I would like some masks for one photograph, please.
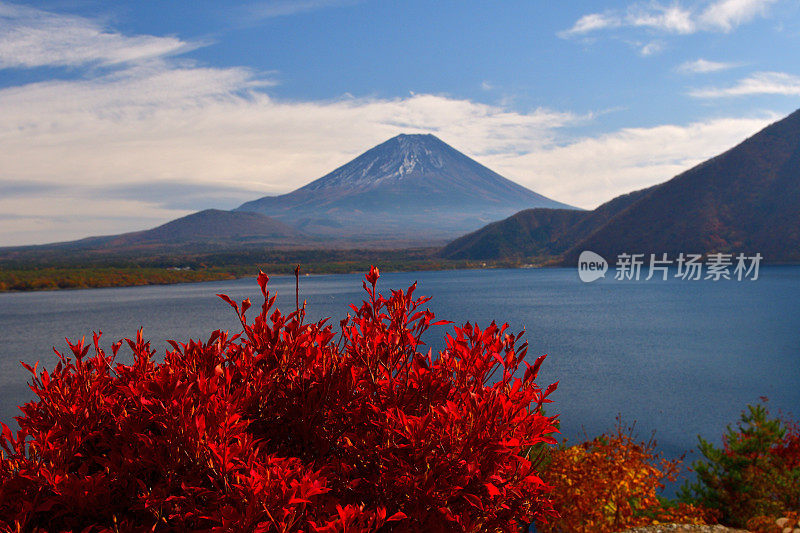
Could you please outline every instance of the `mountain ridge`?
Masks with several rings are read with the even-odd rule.
[[[615,198],[591,211],[581,211],[539,208],[521,211],[503,220],[492,223],[479,230],[463,236],[447,244],[441,251],[439,256],[450,259],[485,259],[547,257],[557,256],[567,251],[576,241],[589,235],[601,224],[608,220],[651,191],[656,186],[625,194]]]
[[[543,219],[565,215],[522,212],[449,243],[442,251],[444,258],[501,259],[515,256],[502,252],[511,247],[556,259],[563,265],[573,265],[582,250],[591,250],[607,258],[623,253],[666,253],[673,256],[680,253],[761,253],[767,262],[800,262],[800,109],[765,128],[733,147],[658,185],[615,198],[560,229],[544,226]],[[493,239],[497,241],[490,248],[485,244]],[[532,228],[542,230],[534,234]]]
[[[568,250],[564,257],[564,262],[573,262],[584,248],[613,257],[621,253],[744,253],[748,254],[761,253],[767,261],[800,261],[800,109],[770,125],[728,150],[670,179]]]

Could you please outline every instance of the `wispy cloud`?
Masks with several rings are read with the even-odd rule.
[[[330,171],[371,146],[401,132],[432,132],[472,154],[514,152],[551,143],[557,129],[581,119],[571,114],[539,109],[525,113],[438,95],[422,94],[396,99],[350,98],[324,102],[275,101],[261,90],[263,83],[247,70],[153,66],[139,66],[92,79],[50,81],[0,90],[0,169],[0,188],[15,192],[13,196],[0,196],[0,213],[39,217],[35,225],[0,222],[0,245],[61,240],[148,228],[201,207],[230,207],[251,198],[290,191]],[[192,192],[191,202],[163,196],[178,196],[180,187]],[[36,187],[19,187],[24,182]]]
[[[329,8],[342,7],[357,4],[364,0],[267,0],[248,6],[246,10],[249,17],[259,20],[283,16],[287,16]]]
[[[81,66],[90,64],[109,65],[135,62],[182,53],[198,47],[202,43],[190,43],[175,37],[159,37],[146,35],[128,36],[105,28],[96,22],[82,17],[55,14],[24,6],[0,2],[0,68],[27,68],[45,66]]]
[[[686,62],[675,68],[679,72],[689,74],[699,74],[717,72],[740,66],[736,63],[712,61],[700,58],[696,60]]]
[[[775,3],[778,0],[719,0],[710,4],[698,17],[699,23],[704,27],[711,29],[717,29],[724,32],[728,32],[743,24],[748,22],[759,16],[765,16],[770,5]]]
[[[232,209],[251,199],[260,192],[245,188],[240,188],[234,183],[217,184],[213,183],[204,183],[192,180],[183,181],[163,179],[161,180],[145,180],[117,185],[96,186],[85,190],[84,194],[88,197],[113,201],[124,200],[154,204],[158,207],[171,210],[188,210],[195,211],[208,208],[227,209]]]
[[[578,19],[572,27],[557,34],[564,39],[573,36],[580,35],[599,30],[618,27],[622,25],[622,20],[619,16],[610,13],[606,14],[602,13],[594,13],[585,15]]]
[[[646,6],[635,5],[629,8],[627,16],[624,19],[627,25],[638,27],[644,27],[656,29],[668,33],[687,34],[694,33],[697,29],[690,10],[683,8],[676,4],[669,6],[664,6],[654,3]]]
[[[539,147],[522,154],[501,154],[485,158],[484,162],[504,175],[552,197],[582,207],[591,208],[618,195],[666,181],[691,167],[732,147],[780,117],[774,113],[763,116],[742,118],[721,118],[685,124],[669,124],[646,128],[624,128],[614,132],[575,140],[560,146]]]
[[[768,15],[768,7],[778,0],[717,0],[706,2],[704,6],[684,5],[680,2],[674,2],[668,5],[662,4],[656,1],[644,3],[634,3],[624,10],[611,10],[600,13],[592,13],[581,16],[571,28],[558,33],[559,37],[566,38],[586,35],[593,32],[618,28],[643,28],[667,34],[686,35],[701,31],[718,32],[728,32],[760,16],[764,17]]]
[[[800,96],[800,77],[791,74],[779,72],[757,72],[748,77],[741,80],[733,86],[721,88],[704,88],[691,91],[689,95],[699,98],[713,98],[758,95],[771,95]]]
[[[21,217],[0,222],[0,245],[53,241],[145,229],[203,207],[229,208],[241,201],[292,190],[330,171],[368,148],[400,132],[430,132],[510,178],[552,198],[590,208],[618,194],[663,181],[755,132],[772,118],[724,119],[702,123],[634,129],[566,142],[561,128],[582,123],[586,117],[541,108],[526,113],[439,95],[419,94],[393,99],[351,98],[334,101],[277,101],[252,87],[253,79],[246,71],[218,69],[149,70],[134,69],[126,74],[81,81],[60,81],[0,90],[0,168],[4,169],[0,184],[15,192],[14,197],[0,197],[0,212]],[[37,188],[19,187],[23,183],[38,184]]]
[[[640,48],[640,54],[645,57],[655,54],[661,51],[664,46],[663,42],[659,41],[651,41]]]

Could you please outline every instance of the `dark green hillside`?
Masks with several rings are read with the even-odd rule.
[[[516,259],[557,256],[563,253],[577,241],[587,236],[597,227],[601,225],[634,202],[651,192],[654,188],[648,188],[618,197],[592,211],[581,211],[543,208],[524,210],[504,220],[488,225],[477,231],[457,239],[446,246],[441,252],[441,256],[450,259],[494,260],[511,258]]]
[[[769,126],[733,148],[691,169],[660,185],[618,197],[590,212],[581,213],[542,209],[526,210],[453,241],[443,249],[442,256],[449,258],[497,260],[545,256],[568,265],[574,264],[582,250],[592,250],[610,259],[621,253],[666,253],[675,258],[680,253],[761,253],[766,262],[800,262],[800,110],[783,119]]]

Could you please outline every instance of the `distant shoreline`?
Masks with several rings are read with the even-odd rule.
[[[144,286],[229,280],[254,277],[262,270],[272,275],[291,275],[297,263],[301,266],[301,274],[344,274],[366,272],[373,263],[361,261],[344,261],[327,263],[301,263],[289,262],[278,264],[233,265],[203,268],[169,267],[96,267],[92,266],[60,267],[39,267],[8,269],[0,269],[0,293]],[[403,262],[375,262],[383,272],[458,270],[490,268],[532,268],[531,264],[524,262],[445,261],[432,259]]]
[[[231,280],[257,276],[260,269],[271,275],[292,275],[296,266],[300,265],[302,274],[346,274],[367,272],[373,263],[385,272],[433,271],[509,268],[541,268],[564,267],[553,258],[486,260],[448,260],[433,256],[404,259],[396,251],[367,254],[359,252],[355,255],[368,255],[350,260],[339,258],[332,261],[315,261],[308,257],[289,257],[283,261],[191,266],[124,266],[81,264],[58,266],[42,264],[21,265],[10,268],[0,265],[0,293],[144,286]],[[763,266],[796,266],[800,263],[786,262],[769,262]]]

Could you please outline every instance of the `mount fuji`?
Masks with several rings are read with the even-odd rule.
[[[230,211],[211,209],[194,213],[151,229],[116,235],[92,237],[66,243],[1,249],[0,258],[6,253],[19,255],[20,250],[30,248],[29,253],[36,254],[48,247],[79,252],[96,251],[102,254],[149,250],[184,250],[261,246],[271,249],[376,249],[436,246],[524,209],[539,207],[575,209],[536,193],[503,177],[451,147],[433,135],[398,135],[364,153],[336,170],[288,194],[257,199]]]
[[[260,198],[242,205],[234,211],[259,213],[280,221],[312,237],[330,239],[342,238],[352,242],[400,241],[419,242],[449,239],[477,229],[489,222],[502,219],[522,209],[538,207],[575,209],[569,206],[547,198],[499,175],[430,134],[402,134],[374,147],[332,172],[288,194]]]

